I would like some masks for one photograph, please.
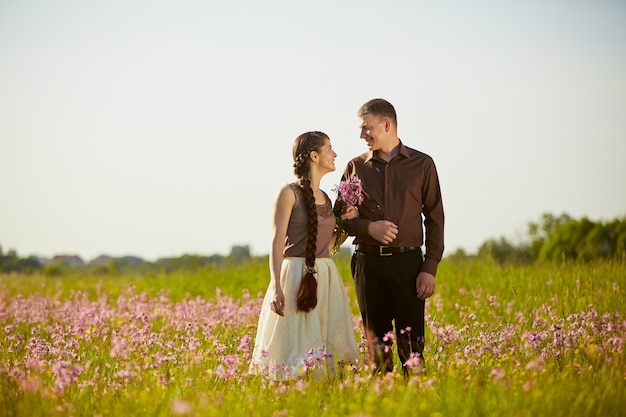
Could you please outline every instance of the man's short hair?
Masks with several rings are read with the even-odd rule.
[[[387,118],[391,120],[393,124],[397,127],[397,118],[395,109],[392,104],[385,100],[380,98],[370,100],[362,105],[358,112],[358,117],[362,117],[366,114],[371,114]]]

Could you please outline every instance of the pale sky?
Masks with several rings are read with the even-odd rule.
[[[439,172],[446,215],[446,253],[462,248],[474,253],[485,240],[504,236],[514,241],[526,235],[526,226],[546,212],[603,221],[626,216],[626,2],[619,0],[439,1],[288,1],[168,1],[0,0],[0,245],[24,255],[79,254],[86,262],[102,254],[140,256],[148,260],[186,254],[227,255],[233,245],[249,245],[254,255],[268,254],[271,240],[273,202],[278,188],[294,179],[290,152],[294,138],[307,129],[327,132],[338,155],[336,171],[325,176],[322,186],[330,194],[348,160],[368,149],[359,136],[357,110],[365,101],[379,96],[390,101],[398,111],[399,135],[405,144],[433,156]]]

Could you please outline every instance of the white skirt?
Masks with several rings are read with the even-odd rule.
[[[307,313],[296,310],[296,296],[304,273],[305,259],[298,257],[284,258],[281,268],[280,277],[281,287],[285,296],[284,316],[280,316],[272,311],[270,306],[274,297],[274,292],[267,290],[260,314],[250,368],[250,372],[263,375],[275,380],[293,379],[309,373],[327,372],[332,374],[336,363],[344,363],[356,364],[359,358],[349,301],[342,281],[336,266],[331,258],[316,258],[317,298],[317,306]]]

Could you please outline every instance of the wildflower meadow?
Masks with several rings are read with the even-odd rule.
[[[436,294],[427,301],[426,364],[406,379],[400,369],[384,376],[372,376],[365,357],[365,347],[347,259],[336,259],[352,304],[355,334],[364,359],[355,367],[320,378],[320,372],[303,372],[300,379],[282,384],[248,373],[259,311],[270,274],[266,259],[235,266],[178,272],[83,275],[71,272],[58,277],[33,274],[0,274],[0,416],[339,416],[611,416],[624,415],[626,408],[626,361],[624,343],[626,332],[626,261],[567,262],[512,266],[497,265],[483,260],[443,261],[438,272]],[[319,371],[324,362],[309,362],[310,371]]]

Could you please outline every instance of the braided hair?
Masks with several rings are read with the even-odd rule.
[[[305,254],[305,273],[300,285],[296,299],[298,311],[308,312],[317,306],[317,281],[315,277],[315,267],[318,221],[314,194],[310,181],[310,153],[313,151],[318,151],[323,145],[328,136],[322,132],[314,131],[304,133],[296,138],[293,145],[294,173],[298,179],[300,189],[307,215],[307,236]]]

